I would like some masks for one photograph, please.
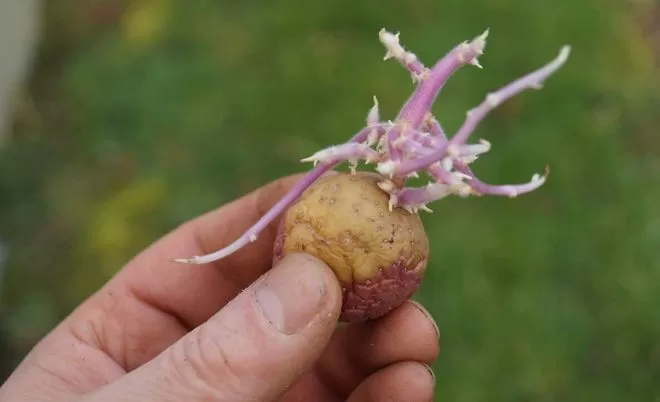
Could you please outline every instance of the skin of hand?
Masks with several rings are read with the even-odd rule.
[[[341,304],[341,290],[334,274],[323,262],[304,254],[292,255],[273,268],[271,264],[275,227],[270,227],[253,243],[223,260],[203,266],[184,266],[170,261],[176,257],[204,254],[230,242],[258,219],[300,176],[294,175],[273,182],[239,199],[184,224],[140,253],[99,290],[80,305],[32,350],[0,389],[0,402],[54,401],[102,402],[201,401],[391,401],[424,402],[433,400],[435,378],[429,366],[439,354],[439,331],[429,313],[417,303],[409,301],[383,318],[362,324],[337,325]]]

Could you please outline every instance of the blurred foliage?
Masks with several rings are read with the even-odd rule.
[[[449,131],[457,129],[467,111],[490,91],[550,60],[565,42],[574,47],[566,67],[548,80],[543,91],[527,92],[499,107],[474,134],[490,140],[494,149],[474,166],[481,179],[496,183],[524,181],[548,164],[552,170],[548,184],[534,193],[520,198],[447,199],[436,204],[434,214],[423,216],[434,246],[431,264],[418,298],[428,306],[442,329],[443,354],[435,366],[438,379],[438,401],[641,401],[660,400],[660,323],[656,308],[660,302],[660,216],[656,210],[660,199],[660,147],[657,49],[648,38],[657,37],[659,8],[655,2],[519,0],[293,2],[146,0],[60,0],[46,3],[43,40],[33,75],[17,110],[12,142],[0,152],[0,240],[7,243],[8,257],[0,294],[3,331],[11,368],[43,334],[120,268],[132,255],[180,223],[278,177],[305,169],[296,161],[329,144],[342,142],[362,126],[373,95],[378,96],[383,116],[393,116],[413,89],[408,74],[393,61],[382,62],[384,51],[376,36],[381,26],[401,33],[402,43],[430,64],[459,42],[491,29],[482,69],[466,68],[455,75],[440,95],[434,111]]]

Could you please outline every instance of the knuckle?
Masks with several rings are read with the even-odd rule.
[[[206,326],[201,326],[190,333],[172,350],[170,366],[174,371],[175,381],[192,391],[194,395],[213,397],[220,394],[224,397],[231,396],[235,397],[241,394],[241,385],[243,377],[243,371],[238,361],[231,356],[225,343],[218,340],[225,338],[216,333],[212,336],[207,336]]]

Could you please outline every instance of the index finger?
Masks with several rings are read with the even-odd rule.
[[[207,319],[245,287],[271,267],[273,241],[276,235],[276,221],[263,231],[257,240],[228,257],[205,266],[184,265],[170,261],[174,258],[206,253],[222,247],[237,238],[267,211],[301,176],[295,175],[276,180],[215,210],[211,211],[184,224],[152,245],[127,265],[114,280],[116,285],[129,287],[144,300],[164,311],[170,312],[190,327],[196,327]]]
[[[165,236],[135,257],[110,281],[77,310],[69,319],[71,329],[76,335],[107,353],[125,369],[130,370],[149,360],[189,330],[198,326],[209,318],[237,294],[271,267],[272,249],[277,228],[275,221],[253,242],[231,255],[212,264],[200,265],[185,265],[171,261],[175,258],[208,253],[229,243],[239,236],[264,214],[302,176],[293,175],[272,182],[240,198],[190,221]]]

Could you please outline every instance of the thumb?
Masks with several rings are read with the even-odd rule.
[[[292,254],[283,259],[279,264],[250,286],[205,323],[189,333],[154,359],[115,382],[83,398],[89,402],[114,401],[132,402],[167,401],[272,401],[278,398],[310,368],[318,358],[332,334],[338,319],[341,305],[341,292],[336,278],[330,269],[320,261],[306,254]]]

